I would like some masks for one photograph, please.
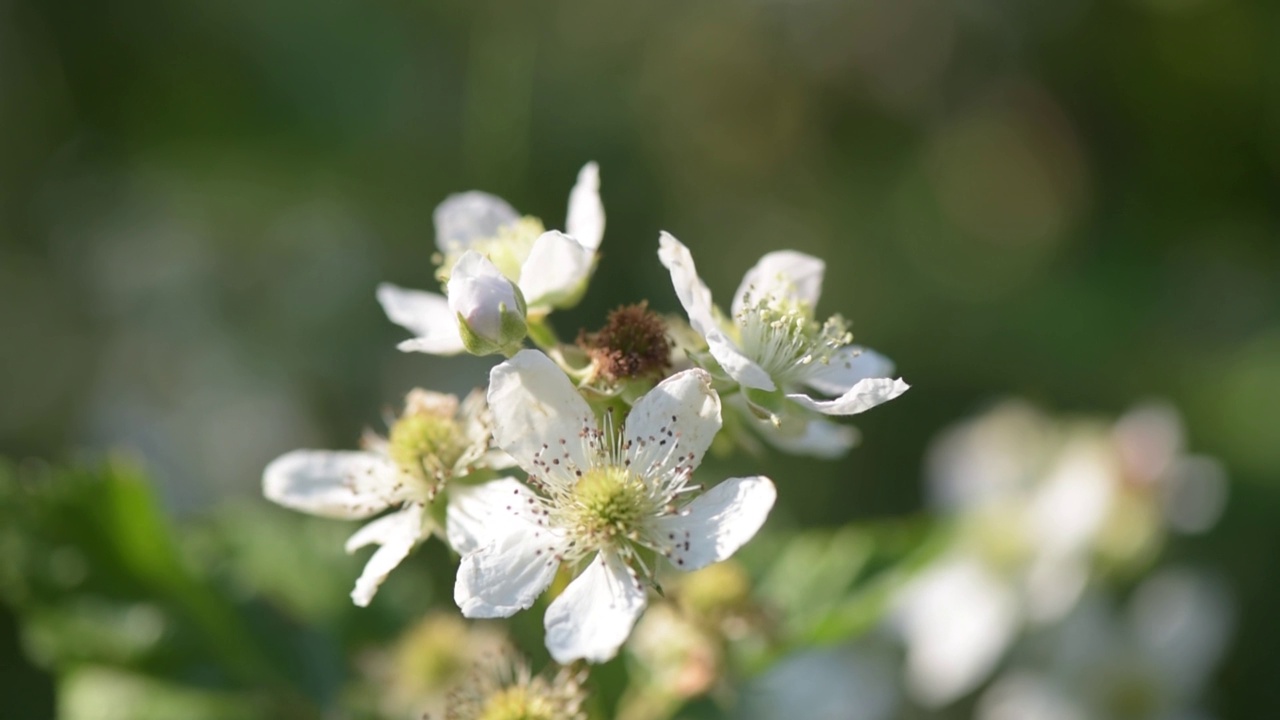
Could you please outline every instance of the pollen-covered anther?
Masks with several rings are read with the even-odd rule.
[[[616,544],[624,540],[636,541],[646,518],[654,514],[661,506],[655,507],[647,485],[642,479],[625,467],[607,466],[587,470],[577,481],[572,490],[572,500],[569,506],[574,534],[587,545],[596,547]]]
[[[619,307],[610,313],[603,328],[595,333],[581,333],[577,342],[590,356],[598,372],[609,381],[662,377],[671,366],[671,343],[665,323],[660,316],[649,309],[646,302]]]
[[[775,376],[784,378],[814,363],[828,364],[834,353],[853,340],[847,322],[839,315],[832,316],[820,324],[813,318],[813,309],[809,304],[776,294],[756,295],[748,291],[744,296],[744,306],[734,318],[743,345],[767,372]]]
[[[433,484],[447,479],[468,448],[469,442],[463,427],[454,417],[458,404],[455,398],[416,390],[406,400],[405,411],[391,427],[388,440],[388,452],[392,460],[407,474]]]

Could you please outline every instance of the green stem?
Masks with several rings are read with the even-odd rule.
[[[543,317],[538,318],[530,317],[527,320],[527,337],[541,350],[548,351],[558,346],[560,342],[554,330]]]

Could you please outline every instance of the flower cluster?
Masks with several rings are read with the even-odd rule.
[[[619,309],[599,331],[579,333],[577,345],[559,343],[547,320],[553,310],[571,307],[582,298],[595,267],[605,224],[595,163],[584,166],[570,195],[564,232],[550,230],[495,196],[473,191],[449,197],[434,212],[440,294],[382,284],[376,294],[388,317],[415,335],[398,346],[408,352],[504,356],[490,372],[488,387],[459,402],[455,397],[414,389],[385,437],[366,435],[363,451],[293,451],[270,463],[263,476],[266,497],[290,508],[325,516],[362,520],[390,510],[351,536],[347,550],[378,544],[351,596],[366,606],[383,580],[423,538],[438,534],[460,557],[453,599],[467,618],[501,618],[531,607],[549,587],[556,590],[545,611],[546,645],[556,662],[602,662],[616,655],[646,606],[651,588],[660,592],[660,565],[689,572],[728,559],[761,529],[776,499],[775,485],[764,475],[733,477],[714,484],[693,476],[725,424],[724,411],[741,414],[733,430],[748,428],[783,450],[831,458],[852,447],[854,432],[828,418],[861,413],[906,391],[887,358],[853,344],[847,323],[838,315],[822,321],[815,314],[823,280],[824,262],[793,250],[769,253],[747,272],[726,315],[714,306],[686,247],[664,232],[657,249],[689,322],[651,312],[646,301]],[[456,707],[456,717],[569,717],[578,704],[521,670]]]
[[[943,434],[929,453],[929,491],[935,508],[954,522],[953,536],[945,552],[909,583],[897,602],[896,620],[907,646],[907,684],[917,700],[927,705],[944,705],[974,689],[989,676],[1024,626],[1041,627],[1060,621],[1076,608],[1094,576],[1106,572],[1131,574],[1152,560],[1167,531],[1196,532],[1214,524],[1225,500],[1225,475],[1215,460],[1184,454],[1178,414],[1163,404],[1149,404],[1133,410],[1112,424],[1088,419],[1056,420],[1021,401],[1009,401]]]

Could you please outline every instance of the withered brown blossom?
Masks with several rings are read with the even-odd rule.
[[[663,377],[671,366],[671,343],[664,320],[656,313],[648,309],[647,300],[636,304],[622,306],[610,312],[603,328],[595,333],[581,332],[576,343],[587,352],[600,375],[611,382],[630,379]]]

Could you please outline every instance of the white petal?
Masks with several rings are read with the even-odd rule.
[[[1039,549],[1052,554],[1065,555],[1085,551],[1091,546],[1110,516],[1116,502],[1117,464],[1113,447],[1109,444],[1098,444],[1091,436],[1070,440],[1045,479],[1028,501],[1029,527]]]
[[[772,482],[763,476],[728,479],[698,497],[674,515],[663,517],[656,521],[654,532],[660,542],[668,545],[667,558],[680,570],[695,570],[728,558],[753,537],[763,524],[776,499],[776,490]]]
[[[1200,456],[1177,458],[1167,475],[1164,484],[1160,486],[1162,503],[1165,517],[1172,529],[1185,533],[1197,533],[1206,531],[1214,525],[1220,517],[1226,503],[1228,491],[1228,480],[1225,468],[1216,459]]]
[[[944,705],[977,687],[990,673],[1013,639],[1019,620],[1016,600],[1012,591],[975,560],[966,556],[957,556],[944,560],[919,575],[902,593],[898,619],[907,647],[906,669],[909,689],[918,701],[932,707]]]
[[[447,283],[448,306],[453,317],[461,316],[472,332],[484,339],[493,342],[501,342],[503,312],[516,313],[519,309],[515,288],[490,260],[478,252],[471,250],[464,253],[455,263]]]
[[[584,427],[596,428],[594,413],[561,369],[542,352],[525,349],[492,369],[490,376],[488,400],[493,419],[493,435],[496,444],[511,455],[525,471],[542,477],[543,471],[535,461],[545,456],[546,463],[556,457],[565,463],[566,471],[589,467],[579,435]]]
[[[867,378],[858,382],[843,395],[833,400],[816,400],[804,394],[788,394],[787,398],[808,409],[829,415],[851,415],[863,412],[897,397],[910,388],[902,379],[876,378]]]
[[[784,297],[808,304],[811,309],[816,307],[822,288],[825,264],[821,259],[799,252],[786,250],[767,253],[744,276],[735,294],[730,311],[736,316],[744,307],[744,298],[749,292],[755,300],[765,296]]]
[[[274,460],[266,467],[263,477],[263,491],[266,498],[285,507],[320,516],[349,519],[366,518],[383,510],[396,500],[394,489],[398,483],[399,469],[384,456],[366,452],[347,451],[296,450]]]
[[[357,606],[365,607],[369,604],[387,575],[405,559],[419,541],[430,534],[430,521],[422,505],[413,502],[398,511],[378,519],[366,525],[351,537],[346,544],[346,552],[351,553],[360,548],[372,544],[381,545],[368,561],[351,594],[351,598]]]
[[[646,476],[668,473],[681,466],[690,472],[699,465],[703,456],[721,427],[721,406],[718,394],[712,389],[710,374],[698,368],[680,372],[665,379],[636,402],[626,418],[625,438],[631,449],[632,467]]]
[[[1029,485],[1043,474],[1044,458],[1055,452],[1059,439],[1049,419],[1024,401],[1005,401],[981,415],[944,430],[930,445],[926,459],[930,504],[948,514],[969,513],[1025,495]]]
[[[474,618],[507,617],[530,606],[552,581],[560,564],[557,558],[564,544],[563,533],[555,528],[543,527],[540,507],[534,503],[532,493],[524,485],[512,489],[508,503],[502,506],[503,514],[494,516],[491,523],[490,540],[484,547],[463,557],[456,577],[454,599],[465,617]]]
[[[872,350],[856,346],[846,346],[837,351],[826,364],[818,363],[813,365],[811,374],[805,379],[805,383],[823,393],[836,396],[846,393],[859,381],[868,378],[890,378],[894,372],[894,363],[886,357]]]
[[[566,232],[589,250],[597,250],[602,240],[605,226],[604,208],[599,195],[600,180],[598,164],[589,161],[579,172],[576,183],[570,194],[565,228]]]
[[[757,420],[744,409],[761,436],[771,445],[786,453],[810,456],[825,459],[839,459],[859,442],[860,436],[856,428],[836,423],[820,418],[806,420],[802,433],[794,434],[781,431],[770,422]]]
[[[414,333],[417,338],[400,344],[399,348],[404,351],[416,351],[442,355],[450,355],[462,352],[464,348],[457,326],[456,316],[449,307],[446,298],[437,294],[421,291],[404,289],[388,283],[381,283],[377,290],[377,297],[389,319]]]
[[[451,483],[448,490],[448,504],[446,514],[446,533],[450,546],[461,555],[476,551],[494,539],[496,530],[508,517],[512,511],[505,509],[512,504],[512,498],[518,496],[525,490],[525,486],[513,478],[504,478],[476,485],[468,485],[461,483]]]
[[[1113,431],[1121,454],[1129,471],[1135,479],[1144,483],[1157,483],[1173,466],[1182,450],[1185,440],[1185,429],[1176,408],[1164,402],[1154,401],[1146,403],[1127,412],[1117,422]]]
[[[572,237],[556,231],[549,231],[538,237],[521,269],[519,285],[529,306],[567,307],[576,303],[584,290],[594,262],[594,251],[585,247]]]
[[[743,386],[771,392],[776,389],[776,385],[766,371],[742,352],[735,343],[718,330],[713,330],[705,335],[710,352],[722,369],[733,379]]]
[[[1089,581],[1089,557],[1083,553],[1063,555],[1053,553],[1039,552],[1022,573],[1020,580],[1023,593],[1023,609],[1029,623],[1047,624],[1059,621],[1078,604]]]
[[[520,216],[507,202],[493,195],[478,191],[471,191],[463,193],[451,195],[438,205],[433,214],[437,246],[442,250],[448,252],[467,246],[474,241],[497,237],[499,228],[516,222]]]
[[[613,658],[630,633],[646,602],[645,590],[632,571],[611,553],[601,552],[582,574],[570,583],[563,593],[548,607],[545,617],[546,644],[555,661],[563,665],[578,659],[599,663]]]
[[[669,270],[677,297],[688,315],[691,326],[706,338],[709,333],[719,330],[714,317],[711,294],[708,288],[698,277],[695,264],[687,247],[667,232],[661,232],[660,237],[659,260]]]

